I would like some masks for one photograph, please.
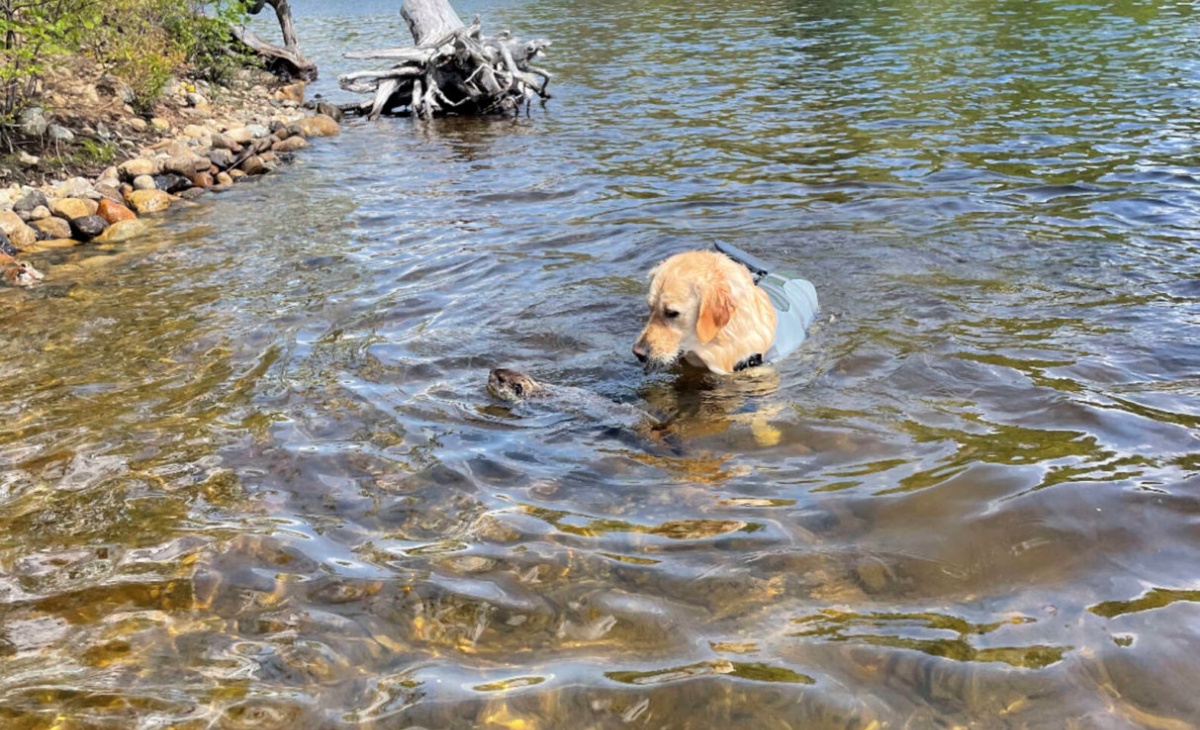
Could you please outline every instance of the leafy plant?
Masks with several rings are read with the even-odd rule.
[[[183,51],[197,76],[214,83],[228,83],[236,69],[251,62],[253,58],[234,52],[231,42],[230,24],[244,24],[248,16],[243,0],[209,0],[179,7],[164,18],[164,26],[175,42]]]
[[[95,0],[0,0],[0,36],[4,39],[0,50],[0,124],[10,127],[33,93],[50,57],[70,51],[77,46],[80,35],[97,27],[99,3]]]

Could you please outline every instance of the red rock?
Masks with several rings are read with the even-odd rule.
[[[117,203],[105,198],[100,201],[97,211],[97,214],[110,224],[115,223],[119,221],[136,219],[136,214],[127,207],[119,203]]]

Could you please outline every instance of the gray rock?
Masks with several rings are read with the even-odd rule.
[[[134,117],[127,120],[128,126],[136,132],[145,132],[149,125],[144,119],[138,117]]]
[[[68,180],[56,187],[55,191],[58,198],[80,198],[87,197],[92,190],[92,184],[86,178],[80,177],[76,177]]]
[[[155,181],[150,175],[139,175],[132,180],[133,187],[137,190],[156,190],[157,188]]]
[[[271,132],[267,127],[257,124],[247,125],[246,129],[250,132],[251,136],[256,139],[267,137]]]
[[[19,150],[17,153],[17,162],[23,166],[30,167],[36,166],[40,162],[40,158],[28,153],[23,150]]]
[[[189,106],[196,107],[201,107],[208,104],[207,98],[198,93],[192,92],[186,94],[185,98]]]
[[[70,220],[73,237],[82,241],[89,241],[103,233],[108,225],[107,221],[98,215],[87,215]]]
[[[0,229],[0,252],[9,256],[15,256],[18,254],[18,250],[12,244],[5,233]]]
[[[169,159],[163,167],[166,172],[184,176],[193,174],[197,172],[207,170],[210,164],[209,159],[198,155],[190,151],[174,155]]]
[[[96,85],[97,90],[115,97],[120,100],[123,104],[132,104],[136,99],[136,94],[130,86],[111,74],[104,74]]]
[[[22,112],[18,120],[21,132],[28,136],[35,136],[39,137],[47,133],[49,123],[43,111],[40,107],[32,107]]]
[[[153,181],[157,189],[170,193],[175,193],[192,187],[191,181],[182,175],[169,173],[153,177]]]
[[[214,148],[208,152],[208,159],[220,169],[227,169],[233,165],[235,158],[233,152],[227,149],[219,148]]]
[[[47,133],[51,141],[60,142],[69,142],[73,140],[76,135],[70,130],[57,124],[50,124],[47,128]]]
[[[123,198],[120,192],[119,184],[115,183],[107,183],[103,181],[98,181],[94,187],[94,195],[89,196],[98,200],[102,198],[106,198],[114,202],[123,203]]]
[[[99,138],[106,141],[112,138],[112,133],[108,126],[102,121],[96,123],[96,133]]]
[[[48,197],[42,191],[34,189],[28,189],[23,196],[13,203],[13,210],[19,212],[29,212],[40,206],[48,208],[49,204]]]
[[[332,118],[337,122],[341,123],[343,119],[343,113],[340,107],[331,103],[322,101],[316,105],[316,110],[318,114],[323,114]]]

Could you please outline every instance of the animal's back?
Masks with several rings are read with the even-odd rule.
[[[629,427],[652,424],[658,421],[652,415],[635,406],[610,400],[589,390],[568,386],[548,384],[542,383],[543,393],[526,401],[526,406],[549,411],[554,411],[581,417],[600,425],[625,426]]]

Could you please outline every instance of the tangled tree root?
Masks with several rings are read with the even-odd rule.
[[[478,115],[519,111],[522,106],[528,107],[535,95],[543,99],[551,98],[546,89],[552,74],[530,63],[551,43],[541,39],[524,42],[511,38],[506,30],[495,36],[483,36],[479,18],[465,26],[446,0],[404,0],[401,11],[417,45],[400,48],[346,53],[347,58],[388,60],[394,62],[389,68],[354,72],[339,77],[340,87],[350,91],[372,95],[371,100],[342,106],[343,111],[364,115],[371,119],[385,113],[409,113],[425,118],[440,114]]]

